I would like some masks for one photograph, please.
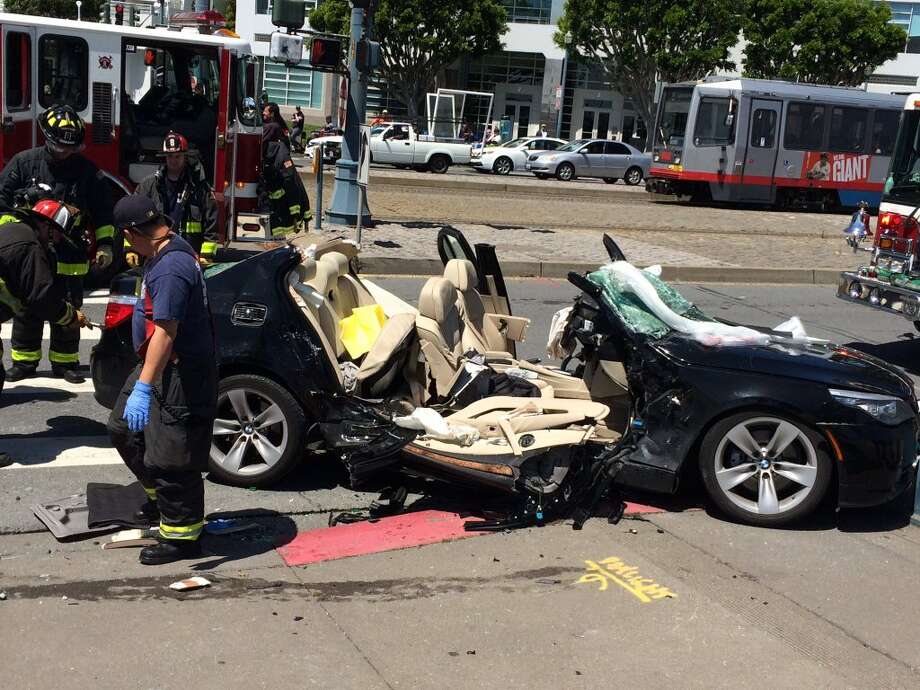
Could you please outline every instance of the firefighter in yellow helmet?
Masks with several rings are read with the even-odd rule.
[[[87,227],[94,227],[95,265],[102,270],[113,264],[113,247],[112,202],[109,184],[97,166],[81,154],[85,133],[84,123],[72,106],[56,105],[41,113],[38,123],[45,140],[45,145],[15,154],[0,174],[0,206],[30,208],[42,199],[51,199],[79,209],[64,239],[56,248],[56,273],[70,303],[79,309],[83,300],[83,281],[90,268]],[[14,362],[6,377],[8,381],[16,381],[34,375],[42,356],[43,316],[26,312],[14,319],[11,357]],[[84,380],[79,371],[79,330],[60,326],[52,322],[48,357],[52,366],[52,373],[71,383],[78,383]]]
[[[171,131],[165,136],[162,149],[166,159],[164,165],[141,182],[135,193],[149,197],[155,204],[157,211],[172,222],[172,229],[189,244],[203,262],[213,262],[218,245],[217,223],[218,215],[214,194],[205,177],[204,171],[198,160],[190,155],[188,141],[184,135]],[[137,253],[126,247],[126,260],[129,265],[136,266],[140,260]]]

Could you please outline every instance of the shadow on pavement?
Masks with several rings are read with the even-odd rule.
[[[291,518],[275,511],[255,509],[212,513],[207,516],[207,520],[224,519],[233,519],[243,523],[255,523],[257,527],[250,530],[220,535],[205,533],[202,537],[203,558],[190,569],[194,571],[207,571],[231,562],[243,560],[269,552],[292,541],[297,533],[297,526]]]

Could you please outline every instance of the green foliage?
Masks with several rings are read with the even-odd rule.
[[[656,80],[671,82],[699,79],[716,70],[733,68],[734,64],[728,59],[729,51],[737,42],[742,23],[743,3],[737,0],[567,0],[555,39],[558,45],[564,46],[566,32],[571,33],[572,41],[570,47],[576,53],[600,64],[618,90],[633,101],[634,107],[645,123],[650,138],[653,132],[654,112],[654,95]]]
[[[77,19],[77,8],[74,0],[4,0],[4,12],[67,19]],[[97,22],[99,18],[99,12],[104,3],[100,0],[83,0],[81,8],[81,20]]]
[[[223,12],[226,22],[226,27],[231,30],[235,31],[236,0],[226,0],[226,3]]]
[[[889,23],[891,13],[888,5],[867,0],[748,0],[748,11],[744,31],[747,42],[743,62],[745,76],[796,80],[804,82],[854,86],[861,84],[874,69],[903,50],[907,37],[902,28]]]
[[[381,43],[381,74],[396,97],[406,105],[411,120],[416,119],[427,92],[433,88],[439,72],[461,57],[474,57],[501,50],[501,37],[507,29],[506,12],[498,0],[379,0],[370,31],[370,38]],[[350,12],[348,0],[326,0],[309,14],[310,27],[318,31],[342,34],[349,34]]]

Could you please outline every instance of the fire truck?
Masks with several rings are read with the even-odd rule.
[[[163,138],[171,129],[185,135],[214,189],[219,207],[222,240],[235,239],[238,216],[256,210],[261,140],[261,116],[255,100],[256,72],[250,44],[222,28],[223,18],[214,11],[175,13],[167,26],[146,28],[0,13],[0,155],[4,166],[15,153],[43,144],[36,117],[46,108],[59,103],[74,107],[87,124],[84,155],[94,161],[105,174],[115,200],[132,191],[139,182],[163,164],[160,155]]]

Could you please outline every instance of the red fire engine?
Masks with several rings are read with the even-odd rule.
[[[255,210],[262,124],[255,100],[255,71],[249,43],[224,30],[213,30],[223,22],[219,14],[211,12],[175,14],[171,27],[141,28],[0,13],[0,115],[0,157],[5,165],[15,153],[44,143],[35,118],[51,104],[69,104],[79,112],[87,126],[85,154],[105,172],[112,186],[114,199],[126,194],[162,163],[159,154],[164,136],[170,129],[184,134],[197,154],[215,191],[220,210],[222,239],[234,239],[238,213]]]

